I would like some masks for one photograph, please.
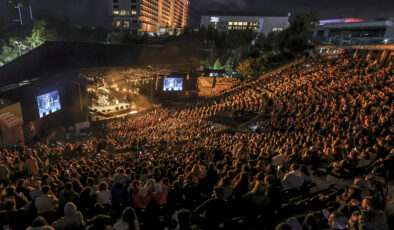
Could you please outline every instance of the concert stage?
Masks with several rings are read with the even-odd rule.
[[[93,116],[91,117],[95,118],[92,120],[100,120],[112,118],[119,116],[124,116],[129,114],[133,114],[138,112],[135,104],[133,102],[132,104],[128,103],[117,103],[119,104],[103,105],[94,105],[89,107],[89,111]]]

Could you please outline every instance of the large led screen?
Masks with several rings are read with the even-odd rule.
[[[164,81],[163,87],[163,91],[182,91],[183,89],[183,78],[165,78]]]
[[[44,117],[53,113],[60,110],[61,108],[60,99],[59,95],[58,90],[51,92],[43,95],[37,96],[37,101],[39,112],[39,114],[40,118]]]

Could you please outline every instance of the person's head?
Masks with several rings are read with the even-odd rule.
[[[353,212],[348,222],[348,228],[353,229],[359,229],[359,220],[361,213],[358,211],[354,211],[356,212]]]
[[[293,163],[290,168],[293,172],[294,171],[300,170],[300,168],[301,168],[299,164],[295,163]]]
[[[72,202],[67,202],[64,207],[64,214],[67,215],[72,215],[77,212],[77,208],[75,204]]]
[[[261,172],[257,173],[257,175],[255,177],[255,179],[260,181],[264,181],[265,177],[263,173]]]
[[[16,207],[16,202],[14,198],[7,198],[2,202],[1,207],[1,209],[10,211],[15,209]]]
[[[65,185],[65,189],[68,190],[73,190],[73,183],[69,182],[68,181]]]
[[[94,186],[95,182],[94,184],[94,179],[91,177],[90,176],[87,180],[87,184],[90,186]]]
[[[275,183],[275,179],[273,175],[267,175],[266,177],[265,175],[264,181],[267,186],[271,186]]]
[[[48,224],[45,218],[41,216],[37,216],[39,217],[36,217],[33,221],[31,225],[31,227],[41,227],[47,225],[48,225]]]
[[[290,217],[292,218],[287,219],[286,224],[290,226],[292,229],[293,230],[302,230],[301,224],[299,222],[295,217]]]
[[[275,230],[292,230],[292,227],[285,223],[280,223],[280,224],[276,226]]]
[[[348,223],[348,219],[342,213],[338,211],[335,211],[329,216],[328,223],[330,226],[330,227],[338,229],[345,229]]]
[[[191,223],[191,212],[189,210],[185,209],[182,209],[177,212],[178,213],[177,216],[179,227],[180,230],[190,227]]]
[[[243,171],[240,175],[239,182],[244,183],[249,183],[249,177],[248,173],[244,172]]]
[[[363,199],[362,204],[362,208],[367,211],[372,210],[378,209],[377,208],[378,206],[376,198],[375,198],[371,196],[367,196]]]
[[[303,230],[317,230],[321,229],[319,227],[319,223],[315,215],[311,214],[308,214],[305,218],[303,224]]]
[[[50,190],[50,187],[46,185],[41,188],[43,189],[41,189],[43,194],[48,194]]]
[[[90,187],[85,187],[81,192],[81,194],[80,192],[81,197],[89,197],[91,195],[92,191]]]
[[[138,226],[138,219],[135,211],[132,207],[128,207],[123,210],[122,217],[121,216],[122,221],[128,223],[129,227],[129,229],[135,229],[136,225]]]
[[[102,181],[99,186],[99,191],[106,191],[108,187],[107,183],[104,181]]]

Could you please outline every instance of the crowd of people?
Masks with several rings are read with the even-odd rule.
[[[393,100],[394,82],[392,65],[382,66],[352,59],[312,59],[261,79],[246,81],[216,97],[205,99],[171,108],[158,108],[141,115],[96,123],[85,137],[70,135],[55,142],[40,142],[30,146],[22,145],[0,150],[0,226],[4,229],[60,229],[224,229],[241,229],[314,230],[323,229],[386,230],[393,225],[392,214],[387,211],[392,195],[394,159],[393,140],[394,107]],[[217,126],[206,118],[221,112],[245,112],[264,113],[266,105],[265,97],[275,97],[272,101],[277,115],[256,122],[257,129],[229,129]]]

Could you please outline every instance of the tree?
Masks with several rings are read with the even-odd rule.
[[[47,22],[43,20],[36,20],[34,23],[31,37],[27,39],[31,45],[32,50],[33,49],[39,46],[45,42],[46,41],[51,40],[55,40],[56,36],[55,37],[55,32],[50,29]]]
[[[219,70],[223,67],[221,67],[220,59],[218,58],[217,58],[214,65],[214,70]]]
[[[7,42],[9,38],[9,36],[7,32],[7,26],[5,21],[1,18],[0,19],[0,44],[2,44],[7,43]]]
[[[13,46],[6,44],[4,44],[1,49],[0,60],[0,66],[1,66],[9,62],[18,57],[18,53]]]
[[[253,65],[253,59],[249,58],[241,62],[238,66],[236,70],[238,74],[242,76],[243,77],[247,77],[249,75],[253,74],[252,63]]]
[[[303,13],[296,16],[292,22],[289,28],[279,34],[278,41],[279,46],[283,51],[293,53],[299,53],[306,49],[308,46],[314,30],[315,26],[319,23],[320,14],[318,10],[314,9],[310,9]]]
[[[226,72],[231,73],[229,72],[233,72],[234,68],[234,59],[231,55],[227,60],[224,67],[226,71]]]

